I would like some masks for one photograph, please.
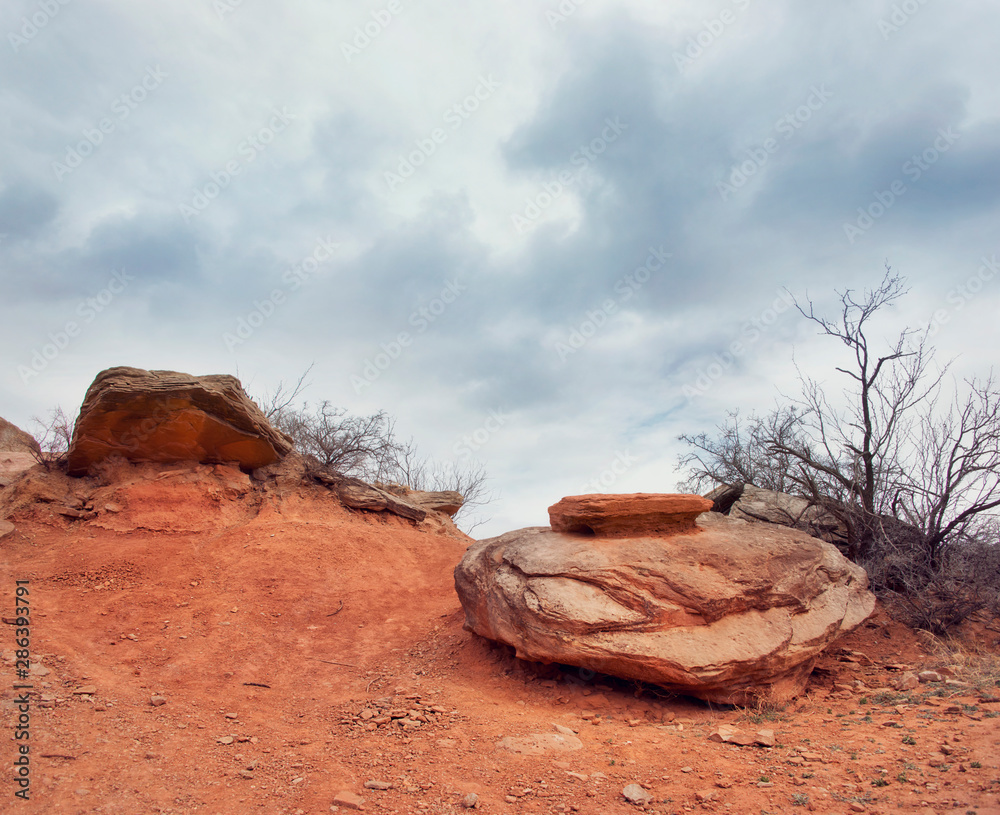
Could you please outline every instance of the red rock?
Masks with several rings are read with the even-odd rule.
[[[712,502],[700,496],[683,494],[640,494],[606,495],[598,494],[566,497],[548,509],[553,531],[588,534],[599,537],[618,538],[672,535],[695,530],[695,517],[712,509]]]
[[[74,432],[68,459],[69,475],[84,475],[96,463],[116,454],[132,461],[225,463],[234,462],[246,471],[273,463],[292,449],[292,439],[272,427],[258,407],[244,392],[238,379],[228,375],[194,376],[177,372],[118,367],[100,372],[87,391]]]
[[[342,807],[353,810],[363,810],[364,799],[350,791],[340,791],[335,796],[333,800],[333,805]]]
[[[871,614],[875,604],[864,570],[845,559],[834,546],[791,529],[736,520],[710,512],[697,519],[698,530],[677,534],[608,539],[537,528],[524,529],[472,544],[455,571],[455,585],[466,615],[465,630],[514,646],[520,659],[574,665],[625,678],[649,682],[677,692],[724,704],[747,704],[757,700],[784,701],[801,693],[820,652],[841,634],[853,629]]]

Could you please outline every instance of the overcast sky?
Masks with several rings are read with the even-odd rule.
[[[983,372],[1000,348],[1000,206],[1000,5],[984,0],[806,3],[789,0],[701,2],[508,0],[502,3],[179,0],[158,4],[106,0],[7,0],[0,11],[0,337],[0,414],[26,429],[55,404],[74,412],[97,372],[115,365],[237,375],[254,396],[313,367],[305,397],[365,413],[385,408],[433,459],[482,462],[499,494],[477,536],[547,522],[546,508],[563,496],[588,492],[670,492],[677,486],[678,434],[712,430],[730,408],[766,410],[794,381],[793,361],[836,386],[840,350],[789,308],[786,291],[829,312],[838,288],[876,286],[887,262],[908,278],[912,291],[886,319],[886,331],[935,322],[934,342],[959,374]]]

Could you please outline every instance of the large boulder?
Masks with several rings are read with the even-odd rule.
[[[671,534],[614,537],[614,524],[606,536],[539,527],[520,530],[472,544],[455,572],[455,585],[466,614],[466,630],[514,646],[519,657],[534,661],[575,665],[625,678],[641,680],[714,702],[744,705],[756,699],[783,700],[801,693],[819,653],[835,638],[859,625],[873,610],[875,602],[864,571],[844,558],[834,546],[795,530],[731,519],[711,512],[698,517],[692,529]]]
[[[191,460],[206,463],[236,463],[246,471],[273,463],[292,449],[292,440],[271,426],[256,404],[245,394],[238,379],[228,375],[192,376],[184,373],[117,367],[100,372],[87,391],[74,432],[68,458],[68,473],[82,476],[96,463],[116,454],[132,461],[174,462]]]

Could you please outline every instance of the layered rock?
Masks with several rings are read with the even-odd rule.
[[[641,494],[605,495],[598,494],[567,497],[549,508],[550,525],[554,531],[577,532],[604,537],[630,537],[671,534],[694,529],[697,516],[713,508],[711,501],[696,495],[672,494]]]
[[[867,590],[867,575],[829,544],[794,530],[736,520],[712,513],[699,516],[691,529],[666,534],[619,537],[624,526],[612,524],[607,536],[539,527],[520,530],[471,545],[455,572],[456,589],[466,613],[466,629],[513,646],[522,659],[579,666],[617,676],[650,682],[713,702],[743,704],[759,698],[783,700],[802,692],[817,655],[836,637],[860,624],[873,611],[875,599]],[[685,517],[697,504],[676,501]],[[559,509],[552,517],[570,518]]]
[[[150,371],[119,366],[99,373],[87,392],[76,425],[68,457],[68,471],[74,475],[85,475],[92,465],[115,454],[132,461],[170,462],[235,463],[246,471],[270,464],[292,450],[292,440],[271,426],[256,404],[245,394],[238,379],[227,375],[196,376],[170,371]]]

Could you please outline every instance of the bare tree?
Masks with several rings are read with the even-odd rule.
[[[314,456],[323,468],[371,482],[390,480],[396,468],[396,463],[412,444],[398,439],[395,433],[395,421],[384,410],[367,416],[348,415],[346,409],[332,406],[330,402],[324,400],[313,411],[305,404],[299,410],[285,406],[276,416],[275,426],[293,438],[300,452]]]
[[[927,336],[905,328],[879,352],[872,327],[875,315],[907,293],[903,279],[887,268],[881,284],[857,297],[850,289],[841,293],[838,319],[817,316],[812,301],[797,308],[804,317],[847,347],[850,363],[835,370],[848,379],[839,399],[831,399],[819,380],[799,370],[800,394],[765,417],[754,416],[744,424],[735,413],[719,428],[720,436],[680,436],[695,449],[679,459],[693,484],[740,481],[805,496],[843,520],[848,532],[848,555],[866,566],[880,584],[913,593],[941,591],[955,600],[954,590],[944,591],[942,580],[963,582],[953,569],[968,561],[969,546],[987,541],[997,519],[992,511],[1000,505],[1000,394],[992,374],[965,382],[965,388],[946,394],[947,365],[935,370]]]
[[[36,460],[47,468],[60,467],[66,462],[73,435],[75,420],[70,418],[60,406],[49,411],[47,418],[32,417],[32,421],[40,430],[34,435],[38,444],[38,448],[31,451]]]

